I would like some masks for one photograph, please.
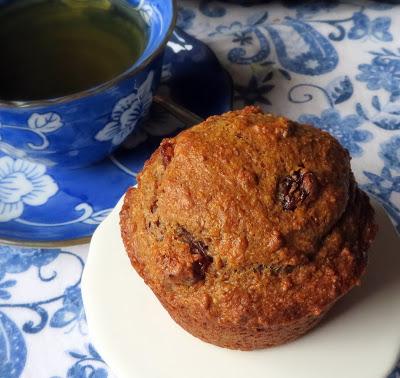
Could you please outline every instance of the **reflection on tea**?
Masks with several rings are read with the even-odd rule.
[[[123,0],[19,0],[0,6],[0,100],[36,100],[60,97],[93,87],[114,78],[131,67],[143,51],[146,44],[146,25],[138,13]]]

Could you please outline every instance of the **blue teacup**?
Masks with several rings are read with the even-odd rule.
[[[128,0],[127,2],[138,10],[148,26],[148,38],[146,47],[138,60],[127,71],[107,82],[87,90],[63,97],[38,101],[14,101],[10,102],[0,101],[0,150],[12,157],[33,160],[49,166],[58,165],[62,167],[79,167],[89,165],[104,158],[113,152],[137,126],[147,114],[151,105],[154,92],[159,84],[164,48],[175,24],[176,8],[174,0]]]

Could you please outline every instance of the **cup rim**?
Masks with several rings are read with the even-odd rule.
[[[156,49],[144,60],[136,67],[130,71],[129,69],[109,80],[105,82],[88,89],[83,90],[67,95],[55,98],[36,100],[23,100],[21,101],[17,100],[5,101],[0,99],[0,108],[8,108],[12,109],[25,108],[34,108],[42,106],[46,106],[62,104],[92,95],[100,92],[112,87],[117,84],[126,79],[132,77],[146,67],[161,54],[168,42],[175,28],[177,20],[177,0],[170,0],[172,5],[172,16],[170,24],[164,37]]]

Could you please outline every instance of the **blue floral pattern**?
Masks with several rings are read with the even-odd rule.
[[[400,193],[400,135],[391,138],[380,146],[379,156],[384,161],[384,166],[379,174],[368,171],[364,171],[364,174],[368,180],[368,183],[364,185],[365,190],[366,190],[377,198],[380,199],[388,213],[397,225],[397,229],[400,234],[400,206],[396,198]]]
[[[362,118],[357,115],[348,115],[342,118],[339,112],[334,109],[327,109],[322,112],[320,117],[312,115],[302,115],[299,119],[300,122],[313,125],[327,131],[338,138],[342,145],[348,149],[352,156],[356,157],[363,155],[363,150],[359,143],[366,143],[372,139],[372,134],[368,131],[359,129],[364,121]]]
[[[111,115],[111,121],[101,130],[96,134],[95,139],[99,141],[107,141],[111,140],[113,145],[118,145],[124,141],[128,135],[132,133],[141,118],[147,115],[152,102],[152,87],[154,75],[154,71],[151,71],[144,82],[131,94],[119,100],[115,105]]]
[[[81,333],[86,333],[83,329],[85,321],[85,317],[81,295],[81,291],[79,287],[74,286],[70,286],[65,289],[63,297],[62,307],[55,312],[52,317],[50,321],[50,326],[56,328],[62,328],[67,326],[71,324],[73,325],[68,332],[70,332],[75,326],[79,327]]]
[[[267,83],[272,77],[271,75],[267,75],[261,83],[258,82],[255,76],[251,76],[247,85],[246,86],[238,85],[240,84],[235,85],[235,90],[237,94],[235,97],[236,100],[242,101],[244,105],[251,105],[257,102],[262,103],[267,105],[271,105],[271,103],[266,96],[275,86]]]
[[[63,127],[64,124],[59,114],[55,112],[49,112],[47,113],[32,113],[26,122],[28,127],[24,125],[17,125],[0,122],[0,130],[2,130],[3,134],[9,130],[19,131],[21,135],[26,134],[32,134],[36,136],[35,143],[31,142],[26,143],[29,151],[38,151],[45,150],[50,147],[50,143],[47,134],[52,133]],[[18,148],[2,140],[2,133],[0,133],[0,151],[1,151],[15,158],[24,158],[29,159],[27,152],[22,148]],[[50,166],[55,164],[50,160],[42,157],[35,161],[40,161]]]
[[[361,82],[364,82],[369,90],[380,93],[372,96],[370,104],[365,104],[357,103],[357,111],[360,116],[382,129],[389,130],[400,130],[400,49],[392,50],[384,48],[379,51],[370,52],[373,58],[370,64],[360,64],[358,68],[360,72],[355,78]]]
[[[0,249],[0,282],[4,278],[6,273],[14,274],[17,273],[23,273],[33,266],[38,269],[38,275],[41,276],[40,271],[41,268],[49,264],[57,258],[60,252],[60,249],[47,249],[45,254],[41,249],[22,249],[17,247],[7,246],[2,246]]]
[[[356,12],[353,16],[353,21],[354,25],[350,30],[348,34],[348,38],[356,40],[368,37],[376,38],[378,40],[386,42],[393,40],[393,36],[389,31],[391,24],[391,17],[379,17],[375,19],[371,20],[365,13],[360,12]]]
[[[392,52],[388,50],[384,50],[381,52],[374,52],[375,57],[370,64],[360,64],[359,67],[360,73],[356,77],[358,81],[366,82],[368,90],[376,90],[383,89],[388,92],[393,93],[400,91],[400,49],[396,52]]]
[[[73,366],[68,370],[67,374],[67,378],[108,378],[108,371],[103,360],[91,344],[87,344],[87,352],[73,351],[69,351],[69,355],[76,360]]]
[[[380,156],[383,160],[385,164],[385,166],[396,171],[400,172],[400,135],[398,135],[393,137],[386,142],[381,145]]]
[[[26,205],[31,206],[40,206],[44,204],[53,196],[58,192],[58,186],[50,176],[46,174],[46,167],[39,163],[34,163],[27,160],[18,159],[14,159],[8,156],[0,157],[0,222],[7,222],[13,219],[19,218],[22,214]]]
[[[27,348],[33,348],[40,339],[39,335],[48,333],[54,335],[56,331],[60,338],[75,340],[82,340],[82,344],[78,347],[73,344],[69,350],[61,349],[65,343],[54,343],[52,354],[59,353],[58,359],[65,361],[64,366],[54,366],[59,373],[51,375],[51,369],[48,376],[55,378],[67,377],[74,378],[106,378],[111,376],[106,365],[93,346],[88,340],[86,322],[81,295],[80,284],[84,261],[81,256],[83,247],[70,251],[55,249],[20,248],[7,246],[0,246],[0,376],[6,378],[17,378],[23,375],[26,362],[29,357]],[[38,289],[30,292],[30,300],[26,299],[22,285],[28,276],[31,287]],[[47,356],[43,357],[42,366],[48,366]],[[65,263],[69,267],[67,277],[65,273]]]
[[[233,43],[239,43],[242,47],[233,47],[228,54],[228,58],[231,63],[238,64],[245,64],[262,63],[269,59],[271,52],[271,41],[276,50],[278,59],[282,67],[286,70],[292,71],[300,74],[313,75],[319,75],[333,70],[338,65],[338,57],[336,51],[327,38],[312,26],[299,19],[294,19],[286,16],[280,24],[273,22],[269,22],[270,16],[268,12],[261,13],[250,16],[245,23],[235,21],[230,24],[217,26],[215,32],[208,34],[211,36],[217,36],[220,34],[230,36]],[[256,54],[250,55],[244,46],[247,44],[254,45],[253,40],[257,40],[259,48]]]

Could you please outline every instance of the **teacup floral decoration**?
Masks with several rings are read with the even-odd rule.
[[[95,139],[99,141],[111,141],[113,145],[120,145],[134,129],[140,119],[148,113],[152,102],[152,85],[155,72],[151,71],[144,82],[134,92],[127,96],[120,99],[115,105],[112,112],[111,117],[112,120],[101,130],[96,134]]]
[[[54,196],[58,191],[58,186],[54,180],[46,173],[46,168],[44,165],[20,159],[14,159],[8,156],[0,157],[0,222],[6,222],[21,216],[24,210],[24,205],[35,206],[40,206],[46,203],[50,197]]]

